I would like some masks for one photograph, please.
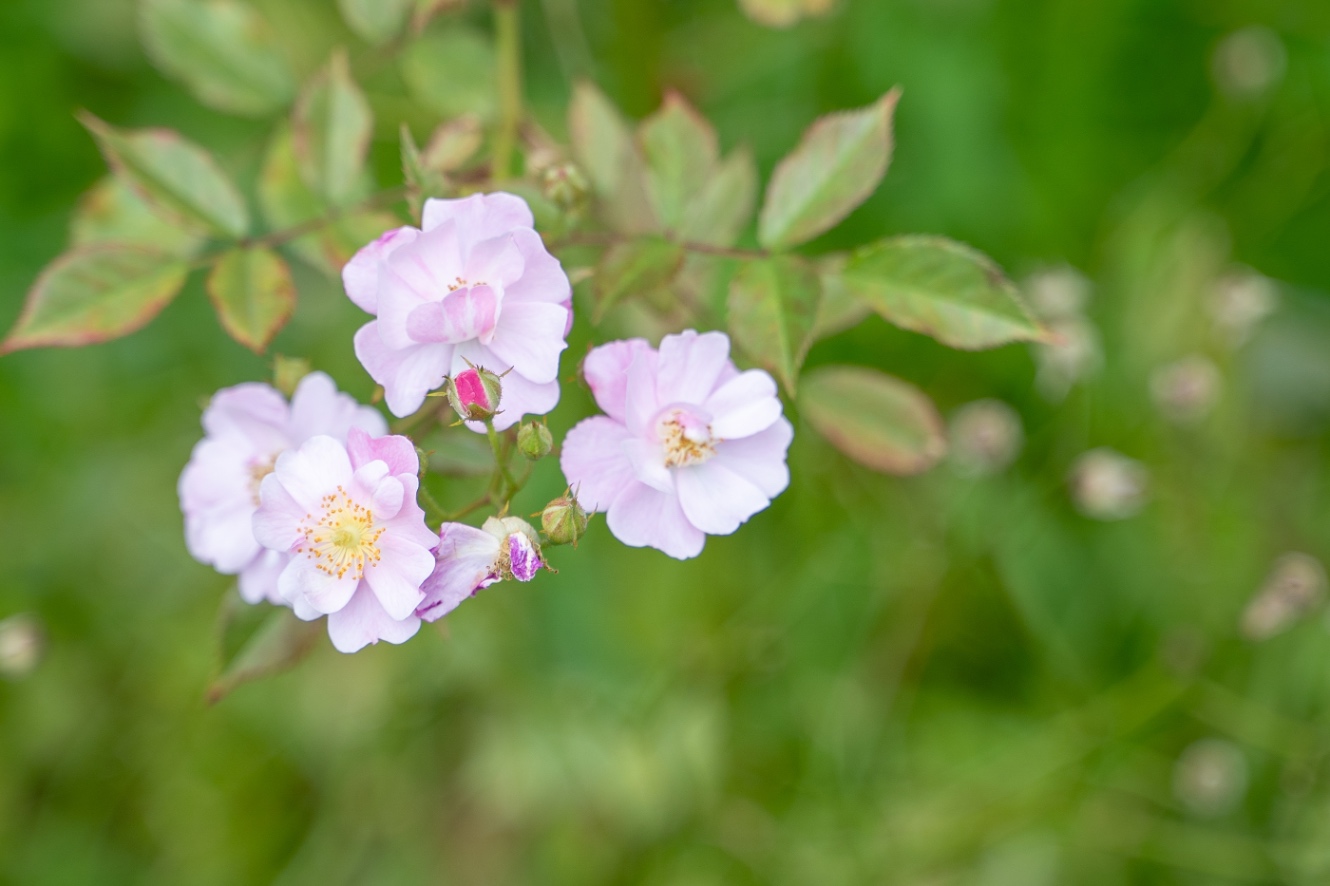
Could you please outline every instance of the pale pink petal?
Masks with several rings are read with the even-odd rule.
[[[409,226],[390,230],[359,250],[341,270],[345,290],[351,301],[363,310],[371,314],[377,313],[377,295],[379,280],[380,261],[399,247],[411,242],[420,233],[418,229]]]
[[[522,198],[505,192],[496,192],[487,194],[476,194],[460,199],[427,199],[422,214],[422,228],[429,231],[451,221],[455,223],[458,230],[468,243],[477,243],[517,228],[534,228],[534,219],[528,206]]]
[[[414,474],[400,474],[395,477],[404,487],[404,500],[400,511],[394,516],[384,521],[395,537],[432,551],[438,543],[437,536],[425,525],[425,515],[417,501],[419,478]]]
[[[400,620],[392,618],[369,589],[362,585],[344,608],[329,615],[328,620],[329,637],[335,648],[344,653],[352,653],[381,640],[396,644],[404,643],[418,632],[421,620],[413,615]]]
[[[665,336],[660,343],[656,387],[658,400],[663,405],[673,403],[702,404],[714,390],[718,376],[729,362],[729,337],[721,332],[697,333],[691,329],[679,334]]]
[[[575,490],[579,501],[587,511],[605,511],[619,494],[636,480],[633,466],[625,450],[625,444],[632,439],[623,425],[606,416],[596,416],[584,420],[567,432],[562,445],[561,466],[568,484]]]
[[[563,335],[568,313],[562,306],[535,302],[507,305],[500,316],[493,339],[487,343],[489,350],[528,379],[536,383],[545,383],[557,380],[560,354],[568,346]]]
[[[387,533],[377,542],[382,556],[378,561],[367,564],[364,577],[387,612],[395,619],[407,618],[425,597],[419,588],[430,575],[435,568],[435,557],[424,548],[398,538],[391,533]]]
[[[187,516],[213,507],[239,505],[252,499],[250,466],[263,460],[267,454],[254,450],[246,439],[233,436],[220,438],[206,437],[195,445],[188,463],[182,473],[177,485],[182,509]]]
[[[671,470],[665,464],[664,448],[658,441],[632,437],[623,444],[624,451],[632,467],[637,480],[653,488],[663,492],[673,492],[674,482]]]
[[[499,541],[492,535],[477,528],[458,523],[444,523],[440,531],[438,548],[436,554],[437,564],[433,572],[421,587],[426,597],[416,610],[417,615],[432,622],[452,611],[463,601],[471,596],[490,577],[499,553]]]
[[[688,520],[692,525],[709,534],[724,535],[732,533],[751,516],[769,505],[770,501],[753,483],[713,459],[704,463],[677,469],[675,475],[679,502]]]
[[[349,458],[344,445],[330,437],[321,435],[308,439],[298,449],[285,451],[277,460],[272,476],[276,476],[295,502],[310,513],[318,506],[322,498],[339,485],[349,484],[353,474]],[[268,485],[269,477],[265,477],[261,490]]]
[[[510,230],[498,236],[476,243],[471,249],[465,260],[463,278],[473,285],[483,284],[504,292],[509,285],[523,276],[524,258]]]
[[[252,512],[251,535],[258,543],[271,550],[285,553],[291,550],[301,538],[299,526],[305,515],[312,512],[311,508],[296,501],[274,472],[263,479],[260,488],[260,505],[257,510]]]
[[[411,415],[423,404],[427,394],[441,385],[447,374],[453,353],[452,346],[444,344],[418,345],[400,350],[391,349],[384,343],[377,330],[377,321],[371,321],[357,332],[354,339],[356,356],[373,379],[385,388],[385,400],[391,412],[400,417]]]
[[[654,425],[661,406],[656,394],[656,377],[657,363],[655,351],[643,351],[635,356],[628,368],[625,390],[625,425],[634,436],[645,437],[657,433]]]
[[[402,481],[395,477],[386,476],[387,465],[380,461],[374,461],[356,471],[356,484],[370,493],[366,505],[372,512],[376,520],[381,522],[396,517],[405,502],[405,491]],[[369,473],[376,466],[382,466],[385,475],[372,481]]]
[[[258,383],[246,383],[216,392],[202,418],[202,423],[207,435],[211,437],[239,436],[245,438],[258,450],[279,449],[290,444],[282,430],[289,416],[289,407],[280,393],[269,385]]]
[[[414,342],[458,344],[473,339],[485,340],[493,334],[499,321],[499,298],[489,285],[476,285],[449,293],[440,302],[428,302],[413,309],[408,316],[406,325],[408,334]]]
[[[770,427],[756,434],[739,439],[724,441],[718,444],[716,454],[713,459],[716,463],[745,478],[772,500],[788,487],[790,475],[786,461],[788,449],[793,437],[793,427],[790,422],[782,417]]]
[[[252,502],[246,498],[227,506],[218,507],[186,517],[186,548],[196,560],[211,565],[221,574],[236,574],[255,558],[261,549],[250,526],[254,508]]]
[[[559,261],[547,252],[539,235],[534,230],[520,229],[512,231],[512,235],[524,259],[524,268],[520,279],[507,285],[504,291],[505,304],[532,301],[571,305],[571,285]]]
[[[310,437],[322,434],[343,440],[351,427],[360,427],[372,434],[378,435],[387,433],[387,423],[375,409],[361,406],[350,396],[338,391],[332,379],[323,372],[312,372],[301,380],[292,397],[288,430],[292,445],[297,445]]]
[[[278,579],[278,589],[282,598],[290,603],[301,599],[310,607],[322,613],[336,612],[347,604],[359,583],[359,579],[349,574],[339,578],[318,568],[312,559],[305,555],[297,553],[293,555]]]
[[[463,268],[457,233],[453,225],[445,225],[419,236],[410,244],[394,252],[384,264],[381,272],[378,305],[378,317],[380,334],[386,343],[395,348],[405,348],[413,343],[406,326],[410,313],[422,304],[439,301],[452,290],[463,283]]]
[[[622,422],[626,416],[626,394],[628,370],[634,359],[640,353],[650,354],[654,353],[646,339],[631,339],[611,342],[591,350],[582,362],[582,374],[590,387],[598,405],[606,414]]]
[[[265,549],[261,554],[253,559],[239,574],[238,589],[242,599],[252,604],[265,601],[280,605],[285,605],[278,590],[279,577],[288,560],[288,555]]]
[[[622,492],[609,507],[606,521],[610,531],[624,544],[635,547],[654,547],[677,559],[685,559],[697,556],[702,550],[705,540],[705,534],[689,522],[674,495],[657,491],[641,483],[634,483]]]
[[[713,434],[722,439],[734,439],[750,436],[768,428],[781,416],[782,406],[776,394],[776,385],[770,375],[761,370],[749,370],[728,381],[705,401],[704,405],[713,415],[711,426]]]
[[[357,469],[372,461],[382,461],[388,466],[390,474],[396,475],[405,473],[414,475],[419,472],[419,455],[414,445],[409,438],[397,435],[374,436],[358,428],[352,428],[347,435],[347,449],[353,467]]]

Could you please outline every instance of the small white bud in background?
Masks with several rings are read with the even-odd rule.
[[[1038,271],[1026,279],[1024,289],[1031,307],[1042,320],[1049,321],[1082,316],[1091,296],[1091,283],[1082,273],[1067,265],[1061,265]]]
[[[1235,348],[1245,343],[1259,323],[1278,307],[1278,291],[1274,281],[1249,269],[1238,269],[1229,273],[1218,281],[1208,301],[1209,313],[1219,335],[1229,347]]]
[[[1286,54],[1284,46],[1278,35],[1270,29],[1259,26],[1252,26],[1233,32],[1222,39],[1216,48],[1212,59],[1211,72],[1217,86],[1227,97],[1238,99],[1256,98],[1266,93],[1282,79],[1286,65]]]
[[[39,622],[33,615],[19,614],[0,620],[0,676],[13,680],[21,679],[31,673],[40,661],[44,648],[44,636]]]
[[[1052,342],[1034,345],[1038,367],[1036,384],[1041,394],[1052,403],[1062,400],[1074,385],[1097,374],[1102,365],[1102,351],[1097,330],[1088,319],[1081,317],[1070,317],[1045,322],[1052,336]]]
[[[1116,520],[1128,518],[1138,513],[1146,502],[1148,490],[1148,471],[1144,465],[1111,449],[1099,448],[1082,454],[1075,462],[1070,473],[1069,482],[1074,503],[1084,515],[1101,520]]]
[[[1233,810],[1243,801],[1248,781],[1248,764],[1240,748],[1225,739],[1207,738],[1192,743],[1180,755],[1174,767],[1173,788],[1176,798],[1193,814],[1206,817],[1220,816]]]
[[[1008,467],[1018,455],[1023,443],[1023,431],[1019,415],[1007,403],[994,399],[985,399],[972,402],[957,409],[951,419],[949,431],[951,460],[958,473],[969,476],[983,476],[997,473]]]
[[[1243,612],[1240,625],[1243,634],[1248,640],[1259,641],[1268,639],[1287,630],[1319,604],[1324,596],[1326,587],[1326,575],[1322,564],[1315,558],[1303,553],[1289,552],[1278,558],[1262,585]]]
[[[1166,420],[1179,424],[1195,423],[1211,412],[1219,399],[1222,387],[1222,376],[1217,366],[1203,355],[1191,355],[1154,370],[1150,380],[1150,390],[1155,407]]]

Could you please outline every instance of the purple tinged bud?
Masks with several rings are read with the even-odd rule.
[[[525,533],[517,532],[510,535],[507,540],[511,574],[515,580],[524,582],[530,581],[543,566],[538,548]]]

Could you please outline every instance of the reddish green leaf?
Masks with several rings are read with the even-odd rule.
[[[647,233],[658,227],[645,191],[643,162],[627,123],[605,96],[592,83],[581,81],[575,85],[569,109],[569,128],[574,156],[590,180],[594,190],[604,207],[606,219],[613,228],[624,233]]]
[[[649,292],[670,282],[678,272],[684,259],[684,250],[676,244],[657,238],[647,238],[615,245],[606,251],[597,268],[595,278],[595,305],[593,322],[599,323],[609,309],[626,295]]]
[[[328,64],[309,82],[298,100],[293,117],[294,149],[303,178],[312,189],[334,207],[346,206],[360,196],[373,123],[370,107],[359,87],[351,77],[345,53],[339,51],[334,54]]]
[[[142,198],[171,217],[227,238],[240,238],[246,234],[249,224],[248,214],[242,197],[208,152],[172,131],[163,129],[119,130],[84,111],[79,118],[94,136],[113,171]]]
[[[463,167],[480,149],[483,139],[483,130],[480,118],[473,114],[466,114],[437,126],[422,153],[422,159],[425,167],[443,173],[453,172]]]
[[[287,265],[275,252],[259,248],[233,250],[225,254],[214,267],[207,281],[207,290],[224,328],[235,340],[258,353],[262,353],[293,312],[296,304],[296,289]]]
[[[821,118],[808,129],[796,149],[778,164],[769,185],[759,219],[759,241],[768,249],[784,249],[803,243],[832,228],[875,191],[886,171],[892,152],[892,117],[901,92],[893,90],[876,103],[860,110],[843,112]]]
[[[470,113],[486,121],[493,120],[498,106],[496,86],[496,60],[491,40],[474,31],[460,26],[431,33],[412,43],[400,57],[401,75],[413,97],[430,110],[447,119]]]
[[[248,5],[238,0],[141,0],[139,22],[143,44],[153,62],[166,73],[181,80],[201,102],[219,110],[238,114],[260,116],[288,105],[295,92],[294,80],[277,39],[262,17]]]
[[[871,309],[856,296],[844,280],[843,272],[847,257],[843,254],[834,254],[818,259],[818,271],[822,284],[823,292],[814,332],[814,341],[832,336],[856,325],[872,313]]]
[[[116,243],[137,245],[183,257],[192,257],[203,243],[203,238],[173,223],[140,198],[124,183],[112,176],[107,176],[81,197],[71,223],[71,245],[84,246],[99,243]]]
[[[0,354],[42,346],[81,346],[105,341],[131,333],[151,321],[180,290],[188,273],[188,265],[177,256],[124,244],[98,244],[70,250],[46,267],[29,292],[22,315],[0,347]]]
[[[854,296],[890,322],[907,329],[929,335],[952,347],[967,349],[987,348],[1015,341],[1039,340],[1044,332],[1027,311],[1016,290],[990,258],[967,246],[940,237],[906,236],[884,240],[854,252],[846,266],[842,280]]]
[[[680,230],[680,236],[684,241],[724,247],[732,246],[752,219],[758,186],[757,170],[750,151],[741,148],[734,151],[716,167],[711,177],[686,208]]]
[[[642,156],[645,162],[647,191],[656,216],[667,231],[675,231],[679,229],[698,195],[711,178],[719,157],[718,141],[713,127],[681,96],[671,91],[660,109],[640,125],[637,137]]]
[[[821,294],[820,281],[810,264],[800,258],[785,256],[746,263],[731,282],[728,300],[728,326],[735,343],[756,363],[772,372],[789,393],[795,392],[799,370],[811,344]]]
[[[356,34],[366,41],[375,45],[384,43],[396,36],[402,31],[415,8],[415,0],[336,0],[345,21]]]
[[[872,369],[847,366],[829,366],[809,371],[802,380],[799,402],[801,414],[825,438],[844,454],[865,466],[884,473],[906,475],[923,472],[938,462],[947,452],[942,420],[929,398],[915,387],[901,380]]]

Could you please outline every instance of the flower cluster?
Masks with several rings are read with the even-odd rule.
[[[559,458],[570,489],[540,512],[543,534],[506,511],[521,485],[506,467],[509,453],[520,452],[531,465],[557,449],[544,421],[518,424],[524,415],[544,415],[559,401],[558,367],[572,318],[571,286],[559,263],[545,250],[524,200],[502,193],[425,202],[422,228],[399,227],[360,250],[342,271],[348,297],[375,317],[354,336],[355,353],[398,417],[415,414],[433,391],[446,397],[462,422],[489,435],[497,463],[487,502],[498,511],[478,528],[438,514],[437,531],[426,522],[420,454],[410,438],[390,434],[382,415],[340,392],[322,372],[304,376],[289,403],[274,387],[249,383],[218,392],[203,415],[204,433],[181,477],[179,488],[189,550],[195,558],[237,578],[243,599],[285,606],[304,621],[325,617],[334,647],[350,653],[381,640],[400,644],[480,590],[502,581],[528,582],[548,566],[541,545],[577,544],[588,529],[588,513],[605,512],[610,533],[629,546],[653,546],[678,559],[699,555],[707,535],[730,534],[789,485],[786,454],[793,435],[770,375],[760,370],[740,371],[730,359],[728,336],[717,332],[666,335],[657,350],[641,339],[613,342],[590,351],[581,370],[604,414],[583,420],[566,435]]]

